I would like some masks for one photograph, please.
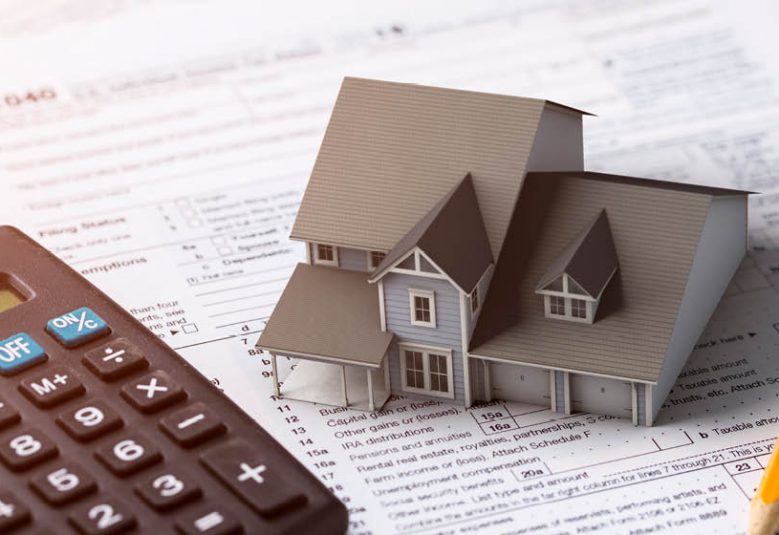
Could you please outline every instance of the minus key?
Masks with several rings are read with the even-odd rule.
[[[173,440],[179,445],[186,448],[191,448],[225,432],[226,427],[219,417],[207,406],[199,401],[161,418],[160,425],[161,429]]]

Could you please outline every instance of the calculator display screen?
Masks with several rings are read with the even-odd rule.
[[[25,301],[24,298],[12,287],[5,281],[0,278],[0,313],[13,308]]]

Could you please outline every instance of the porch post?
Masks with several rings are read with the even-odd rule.
[[[485,401],[492,401],[491,376],[490,378],[490,365],[488,360],[482,360],[483,365],[484,381],[485,397]]]
[[[272,375],[273,379],[273,390],[274,394],[277,398],[280,397],[280,391],[278,378],[277,367],[277,356],[275,352],[271,352]]]
[[[375,409],[374,394],[373,390],[372,371],[370,368],[366,368],[367,377],[367,381],[369,401],[369,411],[374,411]]]
[[[343,405],[344,407],[348,407],[347,387],[346,380],[346,370],[345,365],[341,365],[342,371],[342,387]]]

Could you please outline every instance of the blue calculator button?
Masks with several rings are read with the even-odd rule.
[[[54,337],[64,346],[70,348],[79,346],[109,333],[110,329],[107,323],[93,311],[86,307],[82,307],[66,314],[59,316],[48,321],[46,331]]]
[[[42,347],[26,333],[18,333],[4,340],[0,341],[0,374],[5,375],[11,375],[38,363],[46,360],[46,353]]]

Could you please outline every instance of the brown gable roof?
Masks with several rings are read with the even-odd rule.
[[[562,369],[654,382],[658,380],[712,198],[721,195],[746,195],[740,191],[676,184],[593,173],[528,173],[507,238],[508,246],[498,260],[486,301],[471,342],[471,354]],[[535,293],[536,284],[561,251],[604,209],[608,213],[614,244],[619,256],[619,269],[603,294],[595,324],[582,324],[544,318],[543,297]]]
[[[398,243],[387,255],[371,276],[371,282],[375,282],[388,269],[415,247],[419,247],[447,275],[466,293],[470,293],[493,260],[487,236],[470,172],[432,208]]]
[[[557,106],[542,100],[345,77],[291,234],[292,239],[316,241],[371,250],[390,251],[432,207],[461,180],[465,173],[471,172],[493,256],[498,257],[516,200],[544,106]]]
[[[258,348],[286,355],[316,356],[374,367],[379,367],[393,337],[392,332],[381,332],[378,295],[375,287],[366,281],[365,273],[321,266],[298,264],[257,343]]]
[[[606,210],[602,210],[596,218],[566,247],[549,267],[539,282],[536,289],[541,289],[564,273],[568,274],[582,288],[593,298],[597,298],[605,287],[618,265],[617,253],[614,244]]]

